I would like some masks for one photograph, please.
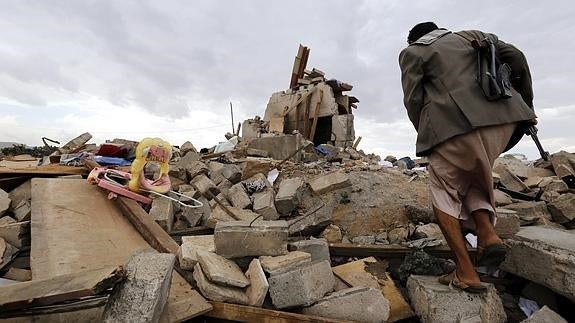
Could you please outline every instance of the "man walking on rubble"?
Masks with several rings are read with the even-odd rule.
[[[405,104],[409,118],[417,131],[416,155],[428,157],[431,195],[435,216],[448,243],[455,255],[457,266],[455,271],[440,278],[440,282],[471,292],[481,292],[486,288],[480,281],[468,254],[461,229],[461,225],[474,229],[478,237],[479,265],[499,265],[505,258],[506,248],[494,229],[496,215],[493,189],[492,170],[494,160],[503,152],[513,147],[520,139],[528,126],[535,123],[532,101],[533,97],[530,72],[525,58],[521,51],[511,45],[498,40],[497,36],[479,31],[466,31],[453,33],[431,22],[419,23],[411,29],[408,36],[408,46],[399,55]],[[478,79],[483,78],[478,44],[492,44],[498,64],[506,63],[512,69],[507,91],[498,97],[490,97]],[[484,73],[487,77],[496,75]]]

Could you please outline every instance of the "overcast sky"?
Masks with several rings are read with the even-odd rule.
[[[315,67],[325,71],[328,78],[334,78],[355,85],[350,93],[361,100],[356,112],[356,134],[364,137],[359,148],[382,155],[414,156],[416,135],[403,107],[397,54],[405,47],[408,30],[416,23],[430,20],[450,30],[477,29],[493,33],[523,50],[529,61],[534,82],[535,105],[539,120],[540,136],[546,149],[552,152],[562,149],[575,151],[573,126],[575,122],[574,7],[571,1],[489,1],[471,2],[451,1],[186,1],[50,1],[0,1],[0,140],[39,145],[43,136],[64,142],[88,130],[97,144],[115,138],[139,140],[147,136],[159,136],[178,146],[189,139],[197,148],[213,146],[224,139],[223,135],[232,129],[228,102],[233,102],[236,122],[258,115],[263,116],[270,94],[288,88],[294,56],[300,43],[311,48],[308,69]],[[528,136],[514,150],[534,158],[539,155]]]

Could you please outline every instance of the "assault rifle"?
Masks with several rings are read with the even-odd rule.
[[[543,160],[548,161],[549,159],[549,153],[543,149],[542,145],[541,144],[537,135],[538,129],[534,126],[536,125],[532,125],[527,129],[526,134],[532,138],[536,145]]]

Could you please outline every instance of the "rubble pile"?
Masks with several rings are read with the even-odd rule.
[[[13,156],[0,164],[0,318],[31,316],[36,320],[175,321],[204,317],[220,320],[252,321],[473,322],[534,322],[572,320],[569,309],[575,299],[575,155],[562,151],[551,155],[549,161],[527,162],[509,154],[497,159],[493,172],[498,218],[495,229],[510,249],[502,268],[477,268],[489,286],[487,293],[475,296],[439,283],[436,276],[453,272],[452,254],[432,213],[425,159],[381,157],[358,149],[351,112],[358,100],[343,93],[352,89],[349,84],[326,79],[324,71],[304,68],[310,50],[302,46],[296,58],[289,90],[272,94],[264,117],[244,121],[242,133],[226,134],[226,140],[213,147],[198,149],[189,141],[171,148],[168,172],[171,188],[167,194],[144,193],[142,200],[88,183],[90,171],[101,169],[129,171],[136,158],[138,142],[118,138],[99,145],[88,143],[92,136],[86,132],[41,159]],[[144,178],[161,183],[162,165],[150,160],[144,168]],[[469,251],[474,261],[477,256],[476,239],[468,233]],[[115,186],[124,186],[123,179],[115,179]]]

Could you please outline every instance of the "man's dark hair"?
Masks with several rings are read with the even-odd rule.
[[[418,40],[419,38],[432,31],[438,29],[438,26],[433,22],[423,22],[414,26],[409,32],[409,34],[407,40],[409,44],[410,44]]]

